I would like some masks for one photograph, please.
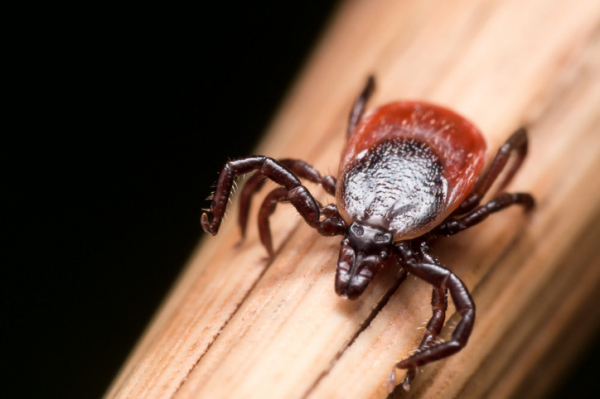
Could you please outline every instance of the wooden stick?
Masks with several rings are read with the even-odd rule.
[[[600,310],[594,304],[600,300],[600,178],[600,107],[600,1],[432,1],[353,0],[344,4],[270,129],[258,152],[274,157],[303,158],[322,171],[336,173],[349,108],[369,73],[376,74],[378,86],[368,108],[399,99],[422,99],[450,107],[474,122],[485,133],[491,156],[512,131],[523,124],[530,128],[530,155],[509,190],[532,192],[539,204],[529,218],[516,208],[493,216],[483,224],[440,243],[433,251],[463,279],[477,303],[478,318],[468,346],[456,356],[423,367],[408,394],[398,389],[393,396],[423,398],[544,396],[600,325]],[[225,222],[217,238],[206,237],[157,315],[107,393],[108,398],[386,398],[386,378],[393,365],[417,347],[423,331],[417,328],[430,317],[430,286],[410,276],[396,290],[397,270],[384,270],[358,301],[345,301],[334,294],[333,283],[340,238],[323,238],[305,225],[290,207],[280,206],[272,223],[276,254],[270,261],[259,243],[252,219],[248,237],[238,246],[239,234],[233,217]],[[453,315],[442,333],[447,338],[458,317]],[[316,188],[323,203],[333,201]]]

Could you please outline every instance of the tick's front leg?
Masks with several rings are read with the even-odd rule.
[[[345,224],[342,218],[333,218],[326,214],[326,219],[321,221],[321,208],[318,203],[293,172],[275,160],[262,156],[254,156],[227,162],[225,166],[220,173],[210,209],[201,215],[201,223],[204,231],[216,236],[225,212],[235,177],[255,170],[262,175],[283,186],[279,191],[275,189],[273,196],[267,200],[263,207],[267,216],[273,211],[277,202],[284,201],[289,201],[308,224],[324,235],[331,235],[342,234],[345,230]],[[321,180],[327,181],[331,191],[335,186],[335,178],[327,176]]]
[[[321,176],[317,170],[307,163],[303,161],[294,159],[282,159],[277,162],[285,167],[295,175],[298,179],[305,179],[313,183],[321,185],[328,194],[335,195],[336,183],[336,179],[330,175]],[[240,204],[238,221],[243,238],[247,229],[248,216],[252,199],[255,193],[263,187],[266,180],[264,175],[260,173],[256,173],[247,180],[240,193]]]
[[[235,177],[254,171],[272,180],[276,183],[285,187],[290,193],[290,199],[293,203],[292,197],[296,196],[299,203],[298,210],[302,213],[299,207],[308,212],[315,209],[318,219],[319,212],[316,203],[305,187],[302,186],[300,181],[290,170],[271,158],[260,156],[253,156],[227,162],[220,172],[210,209],[201,215],[201,223],[204,230],[212,235],[216,235],[218,231],[225,212]],[[291,194],[294,191],[295,195]]]
[[[259,235],[262,243],[267,250],[270,257],[274,254],[273,250],[269,219],[274,212],[278,203],[283,202],[289,202],[288,191],[284,188],[278,188],[271,191],[264,200],[259,211],[258,218]],[[336,206],[332,204],[323,207],[317,202],[320,212],[325,218],[319,221],[319,225],[315,227],[321,235],[330,236],[344,234],[347,227],[338,211]]]

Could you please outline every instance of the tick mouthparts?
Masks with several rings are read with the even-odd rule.
[[[335,286],[335,290],[338,295],[344,299],[357,299],[364,291],[372,279],[372,274],[360,272],[359,268],[365,259],[362,253],[356,254],[355,249],[348,245],[342,245],[338,262],[336,273]]]
[[[338,295],[345,299],[349,298],[348,292],[351,279],[352,271],[356,258],[354,249],[348,245],[341,245],[335,280],[335,290]]]

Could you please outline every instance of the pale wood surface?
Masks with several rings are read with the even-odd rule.
[[[397,391],[395,396],[427,398],[484,397],[538,397],[546,394],[599,326],[600,270],[600,1],[431,1],[358,0],[343,4],[257,152],[271,156],[305,159],[323,172],[336,174],[348,111],[369,72],[376,74],[378,86],[369,108],[397,99],[422,99],[451,107],[478,125],[487,139],[491,155],[516,127],[526,124],[530,130],[530,155],[509,190],[533,192],[539,205],[528,218],[518,209],[511,209],[462,234],[439,243],[433,252],[460,276],[472,292],[479,311],[472,337],[466,349],[453,357],[424,367],[409,394]],[[206,237],[106,395],[110,398],[142,397],[147,398],[386,398],[386,377],[393,364],[415,348],[422,334],[420,327],[430,316],[430,287],[411,276],[392,294],[396,271],[385,270],[359,300],[350,303],[337,297],[332,288],[340,238],[323,238],[302,223],[290,207],[281,206],[272,223],[277,256],[269,262],[258,242],[252,211],[248,238],[240,245],[233,210],[216,238]],[[454,315],[444,330],[446,336],[457,319]],[[327,199],[320,189],[313,189],[320,199]],[[389,303],[378,306],[389,292]]]

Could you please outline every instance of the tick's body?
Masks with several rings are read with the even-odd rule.
[[[408,389],[416,367],[455,353],[466,344],[474,323],[475,307],[467,288],[459,278],[429,255],[429,246],[438,236],[455,234],[482,221],[490,214],[513,204],[519,204],[529,208],[533,206],[533,199],[528,193],[500,194],[482,207],[478,204],[504,168],[511,153],[516,151],[517,157],[498,188],[503,189],[519,167],[527,152],[527,138],[524,128],[515,132],[501,148],[487,172],[481,176],[485,160],[486,146],[480,132],[468,121],[448,109],[421,102],[395,102],[376,109],[363,117],[366,102],[375,85],[371,78],[352,109],[348,131],[349,140],[341,159],[338,182],[331,176],[323,176],[303,161],[287,159],[278,161],[260,156],[245,158],[228,162],[221,172],[210,210],[202,215],[202,226],[209,233],[216,234],[225,210],[235,176],[257,170],[243,188],[240,209],[240,227],[245,231],[251,198],[267,177],[282,186],[271,191],[265,199],[259,213],[259,229],[261,240],[272,256],[272,249],[269,220],[278,202],[290,202],[307,222],[324,236],[343,235],[336,274],[335,289],[341,297],[354,299],[362,294],[377,272],[388,262],[398,262],[409,272],[433,285],[433,315],[426,328],[423,340],[416,353],[395,366],[408,370],[403,387]],[[462,316],[449,341],[441,343],[434,342],[444,323],[447,304],[446,290],[449,290],[457,310]],[[299,177],[320,184],[330,194],[336,196],[337,205],[321,206],[301,183]],[[394,385],[394,371],[390,375],[390,386]]]
[[[422,102],[395,102],[376,109],[362,119],[350,137],[342,157],[339,172],[340,179],[336,193],[338,209],[348,225],[357,220],[390,231],[395,242],[418,237],[429,231],[454,211],[472,190],[484,164],[486,147],[480,132],[470,123],[450,110]]]

